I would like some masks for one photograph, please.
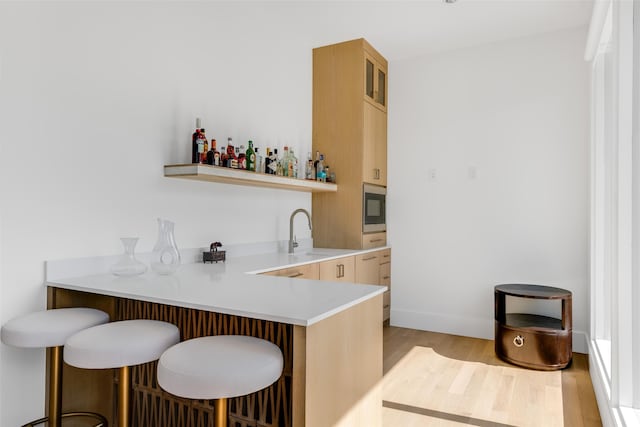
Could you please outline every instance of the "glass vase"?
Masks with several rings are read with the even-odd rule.
[[[152,253],[151,266],[152,270],[159,274],[165,275],[175,273],[181,262],[181,258],[174,237],[174,223],[168,220],[158,219],[158,239],[153,249]]]
[[[135,249],[138,239],[137,237],[120,238],[124,248],[124,252],[118,261],[110,269],[113,274],[119,276],[130,276],[139,275],[145,273],[147,269],[146,265],[136,259],[135,254]]]

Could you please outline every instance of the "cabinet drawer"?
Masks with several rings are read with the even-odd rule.
[[[379,259],[378,252],[372,252],[370,253],[363,254],[355,256],[355,282],[358,283],[379,285]]]
[[[353,256],[322,262],[319,265],[319,276],[320,280],[354,282],[355,278],[355,260]]]
[[[572,330],[541,331],[529,330],[525,328],[518,328],[505,325],[495,322],[495,350],[497,355],[504,360],[525,367],[544,370],[560,369],[566,367],[572,358]]]
[[[391,263],[391,249],[385,249],[380,251],[379,250],[380,258],[380,263],[381,265],[386,263],[389,264]]]
[[[362,239],[362,249],[369,249],[386,245],[386,232],[381,232],[379,233],[363,234]]]
[[[262,274],[282,277],[297,278],[311,279],[318,280],[319,278],[319,267],[318,263],[312,263],[314,264],[309,264],[283,269],[273,271],[264,273]]]
[[[391,284],[391,264],[389,263],[382,263],[379,267],[379,284],[381,285],[390,286]]]

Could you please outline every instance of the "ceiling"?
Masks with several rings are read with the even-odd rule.
[[[325,27],[337,41],[364,36],[390,60],[396,60],[515,38],[585,26],[585,38],[593,7],[593,0],[458,0],[450,5],[442,0],[384,0],[338,1],[299,0],[286,3],[302,8],[310,8],[326,20]],[[266,3],[283,3],[262,0]]]
[[[446,3],[441,0],[197,0],[120,0],[111,4],[193,4],[234,7],[246,14],[250,10],[262,12],[266,30],[295,22],[288,30],[288,37],[305,31],[315,42],[316,46],[364,37],[391,61],[522,37],[580,27],[585,27],[585,44],[586,40],[586,29],[590,21],[594,0],[458,0],[454,3]],[[74,0],[70,3],[104,3],[104,0]],[[43,0],[55,4],[59,0]]]

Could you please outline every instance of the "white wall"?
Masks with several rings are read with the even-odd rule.
[[[493,339],[493,286],[502,283],[530,283],[556,286],[572,290],[574,331],[588,332],[588,195],[589,67],[582,58],[586,28],[518,39],[390,64],[389,136],[389,233],[394,249],[391,323],[395,325]],[[578,336],[577,350],[586,351],[583,334]]]
[[[311,208],[308,194],[167,179],[162,176],[162,164],[190,161],[189,140],[196,116],[202,117],[209,137],[242,141],[252,138],[259,146],[292,144],[305,156],[311,137],[311,48],[363,36],[379,47],[354,4],[344,6],[349,13],[340,13],[338,5],[280,3],[267,5],[193,2],[84,3],[52,2],[23,4],[0,2],[0,321],[45,307],[44,260],[119,253],[119,236],[139,235],[138,251],[150,251],[156,237],[156,216],[176,221],[176,239],[180,247],[206,246],[209,242],[238,243],[287,239],[288,215],[297,207]],[[486,335],[492,316],[492,285],[513,280],[557,284],[574,290],[576,327],[585,330],[586,278],[586,71],[578,61],[583,32],[570,32],[535,39],[510,42],[413,61],[391,62],[389,123],[390,235],[394,248],[393,322],[468,335]],[[44,352],[0,346],[0,426],[18,425],[44,413]],[[424,180],[426,168],[436,169],[436,182]],[[299,216],[298,237],[306,237],[304,219]],[[477,179],[466,179],[469,165],[477,167]],[[341,17],[342,30],[333,30],[336,16]]]
[[[287,18],[281,7],[237,6],[171,2],[116,4],[74,2],[41,4],[0,4],[0,185],[1,195],[0,322],[45,307],[44,260],[121,253],[120,236],[139,235],[138,252],[150,251],[157,236],[156,216],[176,221],[176,241],[181,248],[201,247],[218,240],[228,244],[288,239],[288,216],[297,207],[310,208],[310,196],[305,193],[222,185],[164,178],[162,165],[190,161],[190,137],[197,116],[202,117],[208,136],[226,142],[227,135],[245,143],[251,138],[261,147],[290,144],[304,157],[311,145],[311,48],[328,42],[310,32],[303,37],[293,37],[305,22]],[[20,425],[44,414],[44,351],[15,349],[2,344],[0,348],[0,426]],[[299,217],[296,232],[299,238],[310,237],[306,223]]]

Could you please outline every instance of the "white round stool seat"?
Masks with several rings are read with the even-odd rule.
[[[140,319],[114,322],[86,329],[73,335],[66,341],[64,349],[64,359],[67,364],[80,368],[91,369],[100,369],[117,368],[136,365],[157,360],[166,349],[179,342],[180,336],[178,328],[174,325],[166,322]]]
[[[109,315],[102,311],[89,308],[62,308],[35,312],[12,319],[1,327],[1,339],[3,343],[16,347],[29,348],[41,348],[62,346],[70,336],[84,329],[109,322]]]
[[[157,376],[158,384],[167,391],[178,396],[193,399],[215,399],[235,397],[253,393],[270,385],[280,377],[283,369],[283,357],[280,349],[274,344],[268,341],[253,337],[233,335],[218,335],[187,340],[170,348],[159,358]]]

